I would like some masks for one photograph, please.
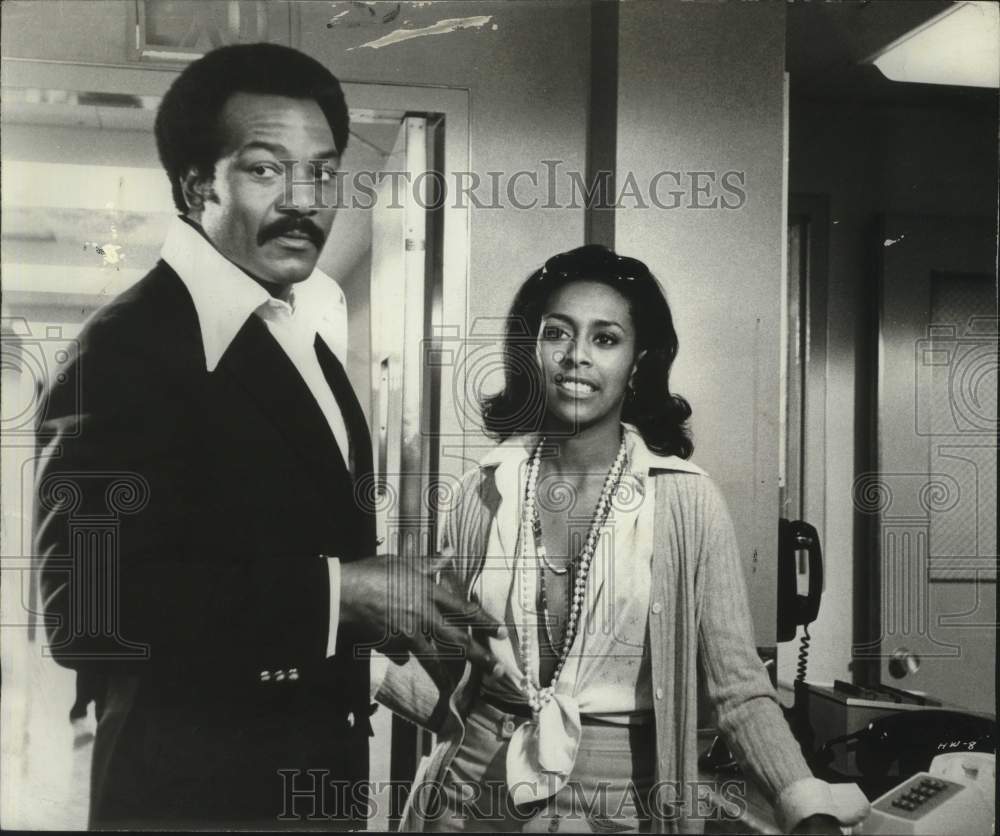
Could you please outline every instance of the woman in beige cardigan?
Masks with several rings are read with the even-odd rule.
[[[435,572],[508,626],[508,637],[489,640],[503,670],[482,680],[469,664],[455,664],[455,687],[442,694],[416,661],[390,666],[377,698],[392,709],[437,732],[437,745],[421,766],[408,802],[404,829],[433,831],[693,832],[712,809],[697,782],[696,715],[699,664],[722,733],[740,762],[774,803],[780,826],[800,832],[840,833],[828,785],[812,777],[780,711],[776,695],[756,654],[736,539],[723,499],[707,474],[689,462],[688,403],[669,391],[669,371],[679,347],[669,307],[656,280],[642,262],[589,245],[552,258],[523,285],[514,301],[504,344],[504,391],[482,404],[486,429],[502,442],[463,478],[462,490],[447,518]],[[724,816],[738,812],[746,787],[730,780],[715,795]]]

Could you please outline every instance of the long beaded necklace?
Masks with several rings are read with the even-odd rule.
[[[545,547],[542,541],[541,519],[538,511],[537,504],[533,502],[530,509],[532,520],[532,530],[537,554],[546,567],[556,575],[564,575],[568,570],[570,565],[560,567],[555,565],[549,561]]]
[[[520,644],[524,691],[536,720],[539,712],[552,698],[578,630],[590,570],[600,531],[606,522],[611,506],[611,501],[625,467],[626,455],[626,441],[623,437],[617,456],[605,480],[583,547],[575,564],[576,571],[569,613],[560,653],[549,685],[542,687],[534,675],[532,646],[534,630],[527,617],[534,609],[526,565],[521,567],[520,587],[521,607],[525,615],[525,621],[520,632]],[[527,556],[527,539],[529,529],[535,539],[536,553],[544,560],[544,547],[540,548],[541,538],[540,523],[536,524],[537,512],[535,501],[541,453],[545,440],[542,436],[534,450],[529,465],[522,518],[522,556]],[[548,611],[542,613],[548,630]]]

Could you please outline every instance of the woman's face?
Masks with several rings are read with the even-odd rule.
[[[597,281],[579,280],[564,286],[553,293],[543,310],[538,341],[538,354],[546,399],[546,424],[579,429],[608,420],[620,421],[622,406],[636,361],[636,334],[628,302],[619,292]]]

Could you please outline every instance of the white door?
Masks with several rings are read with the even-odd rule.
[[[408,116],[403,119],[393,148],[385,163],[372,216],[371,283],[372,433],[376,481],[375,494],[379,554],[396,553],[413,560],[425,560],[432,550],[432,522],[425,500],[430,482],[430,436],[423,415],[430,396],[423,358],[428,322],[426,269],[428,218],[426,195],[419,192],[428,178],[421,176],[428,168],[428,125],[424,117]],[[375,735],[371,749],[371,776],[376,792],[370,830],[387,830],[400,811],[388,805],[397,803],[396,794],[376,791],[388,779],[407,782],[412,778],[421,744],[412,726],[394,718],[383,708],[372,718]]]
[[[377,187],[377,201],[372,214],[371,294],[373,425],[372,429],[379,500],[377,518],[378,535],[384,552],[398,547],[397,525],[415,521],[420,515],[420,481],[423,450],[421,431],[422,363],[426,319],[425,287],[427,203],[416,194],[427,166],[426,118],[405,116]],[[409,548],[418,545],[404,539],[402,545]]]

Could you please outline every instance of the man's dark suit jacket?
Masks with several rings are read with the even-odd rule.
[[[92,827],[356,827],[364,807],[344,808],[354,782],[368,779],[368,661],[342,626],[335,656],[327,660],[329,585],[325,554],[348,560],[374,552],[373,516],[355,497],[372,471],[370,441],[358,401],[335,388],[356,454],[353,482],[324,417],[299,375],[259,318],[251,315],[212,373],[207,371],[196,309],[179,276],[162,260],[142,281],[96,313],[80,334],[78,348],[48,392],[38,437],[53,455],[39,468],[36,544],[43,561],[42,586],[49,639],[55,660],[78,671],[79,679],[99,682],[103,696],[94,752],[90,818]],[[321,342],[318,349],[328,381],[345,380],[341,367]]]

